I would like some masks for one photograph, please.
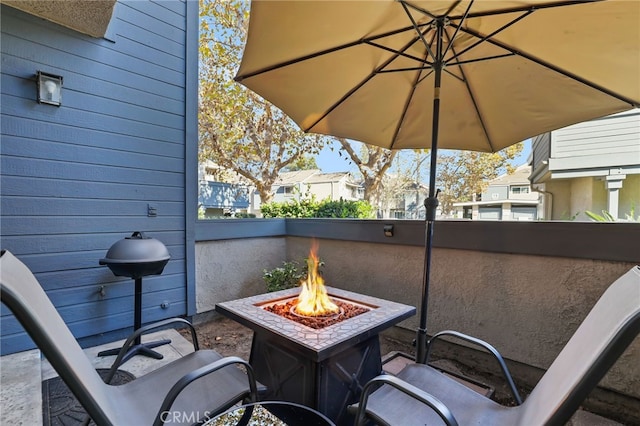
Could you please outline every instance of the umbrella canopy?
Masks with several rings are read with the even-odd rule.
[[[436,52],[437,46],[437,19],[446,18],[443,30],[443,68],[440,95],[439,148],[492,152],[545,132],[579,122],[629,109],[640,104],[640,59],[638,49],[640,37],[640,3],[636,1],[472,1],[286,1],[252,1],[248,41],[236,79],[283,110],[305,131],[334,135],[392,149],[429,148],[431,143]]]
[[[305,0],[252,1],[248,39],[236,80],[266,98],[290,116],[304,131],[333,135],[392,149],[425,148],[432,149],[427,214],[424,286],[418,334],[417,362],[425,362],[426,329],[432,238],[437,203],[435,187],[437,148],[494,152],[527,138],[569,125],[640,106],[640,2],[633,0],[503,0],[414,0],[334,1]]]

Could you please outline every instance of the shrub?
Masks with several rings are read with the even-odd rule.
[[[277,291],[292,288],[299,286],[302,280],[306,279],[308,272],[307,259],[304,259],[304,265],[301,269],[298,262],[294,261],[283,262],[283,266],[275,268],[271,270],[263,270],[263,278],[266,284],[267,292]],[[320,259],[318,266],[320,276],[324,263]]]
[[[264,270],[263,278],[266,284],[267,290],[269,292],[277,291],[292,288],[298,286],[305,274],[304,274],[298,270],[298,263],[294,261],[289,262],[284,262],[282,267],[275,268],[269,271],[268,270]]]
[[[604,210],[602,211],[602,215],[597,214],[590,211],[586,211],[585,214],[592,220],[598,222],[620,222],[618,221],[627,222],[640,222],[640,214],[636,218],[635,211],[635,206],[632,206],[630,213],[625,214],[625,219],[618,219],[612,216],[608,211]]]
[[[294,200],[287,202],[273,202],[261,205],[261,210],[264,218],[273,218],[277,217],[284,218],[302,218],[315,217],[319,204],[313,197],[312,199]]]
[[[341,199],[336,201],[327,200],[320,205],[316,217],[331,218],[359,218],[363,219],[368,218],[373,218],[375,212],[373,207],[369,202],[361,200],[354,201],[350,200],[345,200]]]
[[[311,199],[295,200],[288,202],[275,202],[264,204],[260,207],[264,218],[273,218],[277,217],[286,218],[363,218],[373,218],[375,211],[372,205],[366,201],[360,200],[345,200],[341,198],[340,200],[325,200],[319,203],[312,197]]]

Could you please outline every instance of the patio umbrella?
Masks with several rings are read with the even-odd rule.
[[[640,1],[491,0],[252,1],[248,38],[236,80],[278,106],[305,131],[333,135],[392,149],[431,148],[425,243],[425,264],[418,334],[417,362],[425,362],[426,332],[432,242],[437,201],[436,166],[438,148],[493,152],[536,135],[579,122],[631,109],[640,105]]]

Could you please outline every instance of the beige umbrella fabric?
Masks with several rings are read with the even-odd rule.
[[[437,148],[493,152],[547,131],[640,106],[640,0],[569,1],[503,0],[393,0],[325,1],[316,0],[252,1],[248,38],[236,80],[273,103],[291,117],[304,131],[334,135],[392,149],[431,148],[431,160],[427,217],[424,283],[418,335],[417,362],[425,362],[426,326],[432,241],[437,201],[435,188]]]
[[[587,2],[478,0],[474,1],[410,1],[407,8],[429,43],[433,39],[432,18],[445,14],[451,18],[444,39],[445,63],[442,79],[438,147],[482,151],[495,151],[538,134],[579,122],[629,109],[640,104],[640,2],[633,0]],[[390,0],[367,1],[252,1],[249,35],[237,80],[281,108],[305,131],[334,135],[393,149],[430,147],[434,92],[432,58],[416,31],[401,2]]]

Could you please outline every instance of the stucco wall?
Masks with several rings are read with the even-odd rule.
[[[455,329],[481,338],[494,344],[507,359],[541,369],[548,368],[592,307],[608,286],[632,267],[634,263],[589,259],[500,253],[435,247],[433,257],[428,323],[429,334],[445,329]],[[311,238],[289,236],[200,242],[196,244],[196,291],[198,314],[211,312],[217,302],[263,293],[265,289],[262,279],[263,270],[279,266],[285,260],[300,260],[308,256],[311,244]],[[324,276],[328,285],[420,307],[424,249],[416,245],[388,244],[328,239],[319,239],[319,256],[325,263]],[[640,339],[636,339],[602,381],[601,386],[640,399]],[[403,321],[400,326],[413,336],[418,324],[418,316]]]
[[[640,215],[640,174],[634,175],[627,175],[622,183],[623,185],[620,191],[619,218],[624,218],[633,211],[636,218]],[[604,183],[602,183],[603,187]]]
[[[553,194],[552,205],[553,213],[552,220],[568,220],[575,216],[574,220],[585,221],[591,221],[584,211],[591,211],[598,214],[607,209],[607,190],[604,180],[587,177],[572,179],[561,179],[548,181],[545,190]],[[636,218],[640,207],[640,175],[627,175],[623,182],[619,194],[619,218],[625,219],[626,215],[634,211]]]
[[[264,293],[266,288],[262,279],[263,269],[271,269],[281,265],[286,256],[286,242],[284,238],[258,238],[201,242],[196,245],[196,308],[198,314],[205,313],[214,309],[216,303],[222,302]]]
[[[433,257],[428,322],[428,334],[445,329],[455,329],[489,341],[507,358],[540,368],[547,369],[608,285],[631,268],[631,263],[552,257],[517,255],[435,248]],[[418,247],[326,240],[320,239],[319,257],[326,263],[324,275],[328,285],[413,305],[419,309],[422,284],[422,269],[424,250]],[[640,399],[640,339],[636,339],[600,384]],[[288,259],[301,259],[308,254],[311,239],[288,236],[286,250]],[[417,328],[418,316],[404,321],[401,326],[413,330]]]
[[[551,217],[545,217],[546,220],[570,220],[575,213],[572,209],[570,199],[572,188],[569,180],[558,180],[556,181],[550,181],[545,184],[547,193],[552,194],[548,202],[550,202],[552,211]]]

